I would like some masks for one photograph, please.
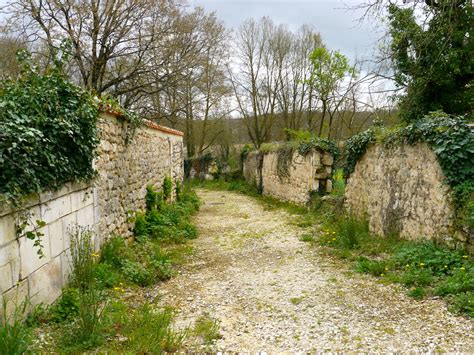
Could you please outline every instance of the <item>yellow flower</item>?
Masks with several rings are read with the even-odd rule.
[[[384,273],[383,273],[381,274],[380,275],[380,276],[384,276]]]
[[[466,255],[461,256],[466,259],[469,257]]]
[[[460,270],[464,271],[465,269],[465,267],[460,267]]]
[[[389,268],[385,267],[385,271],[388,271],[388,269]]]
[[[418,264],[421,266],[422,266],[426,265],[423,263]]]
[[[444,265],[445,270],[447,268],[449,267],[446,265]]]
[[[333,234],[335,234],[334,230],[332,233]]]
[[[99,254],[95,253],[92,253],[91,256],[94,257],[99,257]]]
[[[116,291],[119,291],[121,289],[118,287],[114,287],[115,292]]]
[[[406,264],[405,267],[407,267],[407,268],[411,266],[408,264]]]

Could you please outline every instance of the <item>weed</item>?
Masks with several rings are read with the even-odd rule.
[[[23,321],[28,305],[27,301],[14,305],[13,312],[9,315],[8,301],[3,298],[2,305],[3,307],[0,316],[0,354],[5,354],[20,355],[27,352],[31,336],[30,330]]]
[[[300,241],[305,242],[314,242],[314,237],[310,234],[304,234],[299,237],[299,239]]]
[[[363,273],[367,273],[378,277],[384,275],[388,270],[387,266],[387,262],[383,260],[372,260],[368,259],[365,257],[360,257],[358,261],[356,262],[355,269],[358,272]]]
[[[412,289],[406,294],[411,297],[417,299],[422,299],[424,298],[426,294],[426,290],[422,287],[416,287]]]
[[[290,302],[294,305],[299,305],[304,299],[303,295],[302,297],[300,297],[290,298]]]
[[[454,270],[453,273],[446,278],[442,281],[440,283],[436,289],[436,294],[443,296],[445,295],[462,293],[465,292],[474,292],[474,267],[472,267],[467,270],[459,269]]]
[[[51,306],[49,310],[50,316],[50,320],[57,323],[60,323],[67,320],[70,320],[77,316],[79,312],[79,293],[78,289],[74,288],[68,288],[64,290],[62,296]]]
[[[88,228],[77,225],[68,231],[70,236],[71,264],[72,271],[69,283],[71,287],[76,287],[81,291],[85,290],[95,281],[95,262],[94,258],[99,255],[94,254],[92,244],[93,233]]]
[[[128,338],[127,348],[136,353],[147,353],[174,352],[178,350],[187,335],[187,331],[174,331],[171,327],[173,315],[171,309],[166,309],[162,311],[153,310],[150,304],[145,304],[133,312],[132,318],[126,327],[125,332]]]
[[[218,321],[214,319],[207,314],[204,314],[198,318],[195,323],[193,331],[194,335],[201,337],[205,342],[207,344],[211,344],[215,340],[220,339],[222,336],[219,331],[220,326]]]
[[[455,295],[450,298],[452,303],[451,309],[455,312],[460,313],[464,313],[474,318],[474,291],[465,292],[461,293]]]

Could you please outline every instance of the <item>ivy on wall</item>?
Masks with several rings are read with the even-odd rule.
[[[350,138],[346,145],[346,160],[344,168],[344,174],[347,179],[353,171],[357,162],[364,154],[369,146],[377,142],[389,147],[404,144],[412,145],[418,142],[426,142],[436,155],[445,176],[447,184],[452,188],[457,220],[461,224],[474,228],[474,133],[466,123],[463,117],[453,117],[441,112],[433,112],[422,119],[408,125],[389,129],[375,127]]]
[[[23,72],[17,80],[8,80],[0,82],[0,195],[8,201],[17,205],[21,202],[22,197],[28,194],[61,187],[65,182],[91,179],[95,174],[92,163],[95,156],[98,139],[96,125],[98,110],[91,94],[69,82],[63,72],[63,61],[56,60],[53,67],[44,75],[40,75],[34,67],[29,64],[28,55],[24,53],[20,56],[23,64]]]

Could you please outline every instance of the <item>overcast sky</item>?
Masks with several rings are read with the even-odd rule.
[[[189,0],[190,6],[200,6],[209,11],[215,11],[217,16],[230,28],[237,29],[244,20],[251,17],[258,19],[264,16],[268,16],[277,24],[287,24],[291,29],[296,30],[303,24],[310,24],[320,33],[325,44],[331,49],[340,51],[352,60],[356,57],[365,58],[372,56],[378,38],[382,35],[380,25],[377,21],[359,23],[362,12],[347,9],[363,2],[355,0],[348,0],[344,1],[338,0],[329,1],[313,0]]]

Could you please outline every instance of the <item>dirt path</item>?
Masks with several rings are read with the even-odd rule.
[[[192,325],[194,320],[206,313],[220,321],[220,331],[222,338],[207,346],[188,340],[186,346],[188,350],[285,352],[308,351],[451,351],[474,352],[473,321],[449,313],[444,302],[437,300],[416,301],[406,296],[397,286],[380,284],[375,278],[352,273],[341,261],[332,261],[297,238],[306,231],[291,224],[291,216],[283,211],[267,211],[257,202],[250,197],[228,192],[198,190],[204,203],[195,221],[201,235],[193,243],[195,252],[187,266],[175,277],[155,290],[163,304],[174,306],[177,310],[177,327]]]

